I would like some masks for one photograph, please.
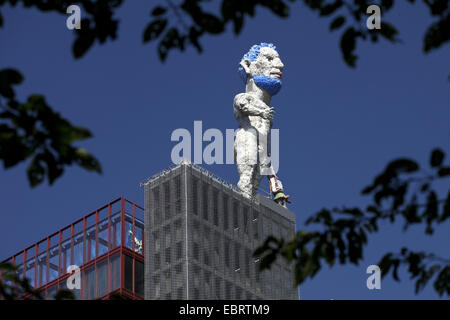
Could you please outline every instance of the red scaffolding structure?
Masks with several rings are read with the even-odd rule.
[[[46,299],[51,299],[59,289],[67,289],[68,278],[74,274],[68,272],[67,268],[72,265],[79,268],[81,279],[81,287],[73,290],[77,299],[107,299],[115,292],[132,299],[144,299],[144,208],[120,196],[111,202],[41,240],[3,261],[16,265],[19,276],[28,278],[32,287],[37,288],[42,292]]]

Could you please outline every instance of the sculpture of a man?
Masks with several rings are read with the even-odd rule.
[[[246,85],[245,93],[240,93],[234,97],[234,114],[239,124],[234,145],[235,160],[240,178],[237,185],[243,195],[249,198],[253,198],[258,188],[263,175],[268,175],[272,173],[269,154],[269,146],[270,132],[272,125],[274,108],[270,107],[271,97],[280,91],[283,65],[274,45],[270,43],[261,43],[250,48],[249,52],[244,55],[240,63],[239,72]]]

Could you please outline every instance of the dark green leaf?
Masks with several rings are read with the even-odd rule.
[[[209,14],[203,14],[200,25],[203,28],[205,32],[213,34],[218,34],[224,31],[224,25],[223,23],[220,19],[213,15]]]
[[[183,45],[184,38],[181,38],[177,29],[175,28],[170,28],[166,33],[163,38],[160,42],[158,46],[158,51],[160,59],[160,60],[164,62],[167,57],[168,51],[174,48],[177,48],[181,50],[184,48]]]
[[[159,58],[163,63],[166,59],[168,54],[169,48],[162,42],[160,42],[158,46],[158,52]]]
[[[3,69],[1,70],[0,71],[0,95],[2,95],[7,98],[13,98],[15,94],[13,89],[12,86],[15,85],[19,84],[23,81],[23,77],[19,71],[12,69]]]
[[[420,189],[422,193],[426,192],[429,188],[430,184],[428,183],[424,183],[423,185],[422,183],[421,189]]]
[[[393,3],[393,0],[382,0],[381,3],[382,7],[387,10],[388,10],[392,7]]]
[[[362,227],[361,229],[360,227],[360,238],[362,243],[365,244],[367,243],[367,235]]]
[[[443,168],[439,168],[438,173],[439,177],[445,177],[450,175],[450,167],[441,167]]]
[[[416,281],[415,292],[416,294],[423,290],[426,285],[436,272],[439,271],[440,267],[439,265],[433,265],[432,267],[427,270],[424,268],[422,268],[419,279]]]
[[[408,183],[405,182],[398,186],[397,187],[393,195],[394,199],[393,206],[392,205],[393,210],[397,210],[401,205],[403,205],[408,188]]]
[[[396,160],[395,160],[388,164],[387,168],[386,168],[385,172],[394,172],[395,174],[404,173],[410,173],[415,172],[419,169],[419,165],[414,161],[409,159],[401,158]]]
[[[383,37],[392,42],[397,42],[398,40],[396,36],[398,35],[398,32],[394,26],[389,23],[382,21],[381,24],[379,31]]]
[[[358,208],[344,208],[340,213],[349,214],[355,217],[362,217],[364,215],[362,211]]]
[[[32,187],[34,187],[42,183],[45,177],[45,169],[42,164],[42,162],[41,155],[36,155],[33,159],[28,167],[27,172],[28,179],[31,186]]]
[[[370,185],[364,188],[361,192],[364,196],[365,195],[370,193],[378,186],[374,184],[372,185]]]
[[[323,209],[316,214],[310,217],[306,220],[305,225],[308,225],[312,223],[322,223],[326,225],[328,225],[332,222],[331,213],[330,211],[326,209]]]
[[[396,190],[392,188],[388,187],[385,187],[381,189],[374,194],[374,200],[377,205],[380,205],[382,200],[385,199],[395,196],[396,192]]]
[[[426,232],[427,234],[431,234],[433,233],[432,222],[438,219],[438,201],[436,193],[432,191],[428,194],[426,208],[423,214],[423,216],[426,220],[427,225]]]
[[[375,43],[378,42],[378,36],[377,34],[372,32],[371,34],[370,32],[370,37],[371,41]]]
[[[42,158],[46,165],[47,169],[47,175],[49,184],[52,185],[54,181],[62,175],[63,171],[63,170],[62,166],[58,164],[58,162],[55,157],[50,151],[46,150],[43,154]]]
[[[98,161],[84,149],[74,147],[71,143],[91,137],[90,131],[82,127],[75,127],[48,106],[43,95],[30,95],[26,103],[21,104],[17,103],[13,109],[0,113],[0,118],[9,119],[12,125],[0,124],[0,158],[3,162],[5,168],[11,167],[31,157],[27,170],[28,181],[32,187],[39,185],[47,177],[50,185],[62,175],[65,166],[75,163],[87,170],[94,171],[101,173],[101,167]]]
[[[270,269],[271,265],[275,262],[276,258],[276,254],[272,252],[263,257],[260,262],[260,270]]]
[[[398,269],[400,262],[399,260],[394,260],[393,265],[394,267],[393,272],[393,276],[394,280],[399,281],[400,281],[399,277],[398,276]]]
[[[392,253],[388,253],[384,255],[381,260],[378,264],[380,268],[381,272],[381,276],[383,277],[388,274],[390,270],[393,265],[393,263],[395,260]]]
[[[339,251],[339,261],[341,264],[345,263],[346,257],[346,246],[341,236],[341,234],[337,234],[336,237],[337,247]]]
[[[151,15],[154,16],[159,16],[165,14],[167,12],[167,8],[159,6],[155,7],[152,11]]]
[[[346,20],[344,16],[338,16],[331,22],[330,27],[330,31],[332,31],[338,29],[343,26]]]
[[[408,270],[412,275],[413,278],[423,271],[422,269],[421,262],[423,258],[423,256],[424,255],[411,252],[410,252],[408,256],[407,255],[406,260],[409,264],[409,268]],[[406,255],[406,253],[403,249],[401,254]]]
[[[449,4],[448,0],[431,0],[433,1],[428,0],[423,2],[427,5],[431,11],[431,14],[434,15],[442,15],[448,9],[449,5]]]
[[[12,128],[4,124],[0,124],[0,160],[3,160],[4,168],[6,169],[16,165],[20,162],[27,158],[30,152],[26,144],[25,139],[21,136],[16,128]]]
[[[241,31],[243,26],[244,19],[243,15],[237,15],[233,18],[234,28],[234,32],[237,36]]]
[[[76,163],[77,163],[83,168],[89,171],[94,171],[99,173],[103,173],[102,172],[101,166],[97,159],[87,152],[85,149],[81,148],[77,148],[76,150],[75,148],[75,154],[74,159]]]
[[[430,159],[430,166],[433,167],[437,167],[441,166],[445,156],[445,154],[442,150],[437,148],[432,151]]]
[[[349,27],[344,33],[341,38],[340,45],[344,60],[347,64],[347,65],[351,67],[355,67],[356,65],[357,56],[353,53],[356,47],[356,40],[359,35],[360,34],[356,31],[355,31],[353,27]]]
[[[439,294],[441,296],[445,293],[450,296],[450,266],[446,266],[446,267],[442,269],[440,273],[438,274],[437,278],[434,283],[434,287],[435,289]]]
[[[441,222],[445,221],[446,219],[450,218],[450,189],[447,194],[447,198],[446,199],[443,206],[443,211],[441,216],[439,220]]]
[[[199,37],[202,33],[198,31],[195,27],[191,27],[189,33],[188,37],[191,44],[196,48],[199,53],[201,53],[203,49],[202,48],[198,40]]]
[[[15,271],[19,268],[17,266],[12,264],[13,263],[0,263],[0,270],[3,272],[8,272]]]
[[[221,13],[223,21],[226,22],[232,19],[233,17],[237,12],[236,13],[237,10],[236,1],[230,0],[223,0],[222,2],[221,9]]]
[[[419,216],[418,215],[418,206],[415,204],[409,204],[402,213],[405,218],[407,222],[406,226],[405,224],[405,230],[408,226],[408,224],[417,223],[421,222],[421,220]]]
[[[95,40],[95,38],[93,34],[87,34],[83,35],[79,35],[73,44],[73,54],[75,58],[79,58],[83,56],[90,48],[93,44]]]
[[[450,40],[450,14],[448,14],[437,22],[432,24],[428,29],[425,34],[424,41],[424,51],[427,52],[431,51],[431,50],[439,48],[442,44]]]
[[[159,37],[164,30],[168,22],[167,19],[158,19],[148,24],[143,34],[143,42],[146,42],[151,41]]]
[[[54,300],[74,300],[75,298],[75,297],[74,293],[70,290],[64,289],[60,289],[56,294],[54,298],[56,299]]]
[[[281,0],[268,0],[266,1],[261,1],[261,5],[266,7],[270,9],[273,13],[279,16],[284,18],[289,16],[289,7]]]
[[[327,4],[321,7],[319,11],[320,16],[327,16],[333,13],[343,5],[343,2],[340,0],[336,0],[336,1],[330,4]]]

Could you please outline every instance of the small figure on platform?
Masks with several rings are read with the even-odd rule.
[[[292,203],[289,199],[290,195],[285,195],[283,188],[283,186],[281,182],[275,174],[272,167],[271,168],[272,174],[268,176],[270,191],[273,197],[273,200],[280,205],[286,208],[287,207],[286,203]]]

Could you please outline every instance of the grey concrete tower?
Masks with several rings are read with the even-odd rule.
[[[258,272],[259,260],[252,257],[253,251],[271,234],[277,237],[290,238],[295,232],[295,214],[259,194],[253,202],[242,196],[235,186],[227,183],[201,167],[185,162],[167,169],[150,178],[145,184],[145,299],[298,299],[298,290],[293,286],[294,280],[293,267],[280,258],[269,271]]]

